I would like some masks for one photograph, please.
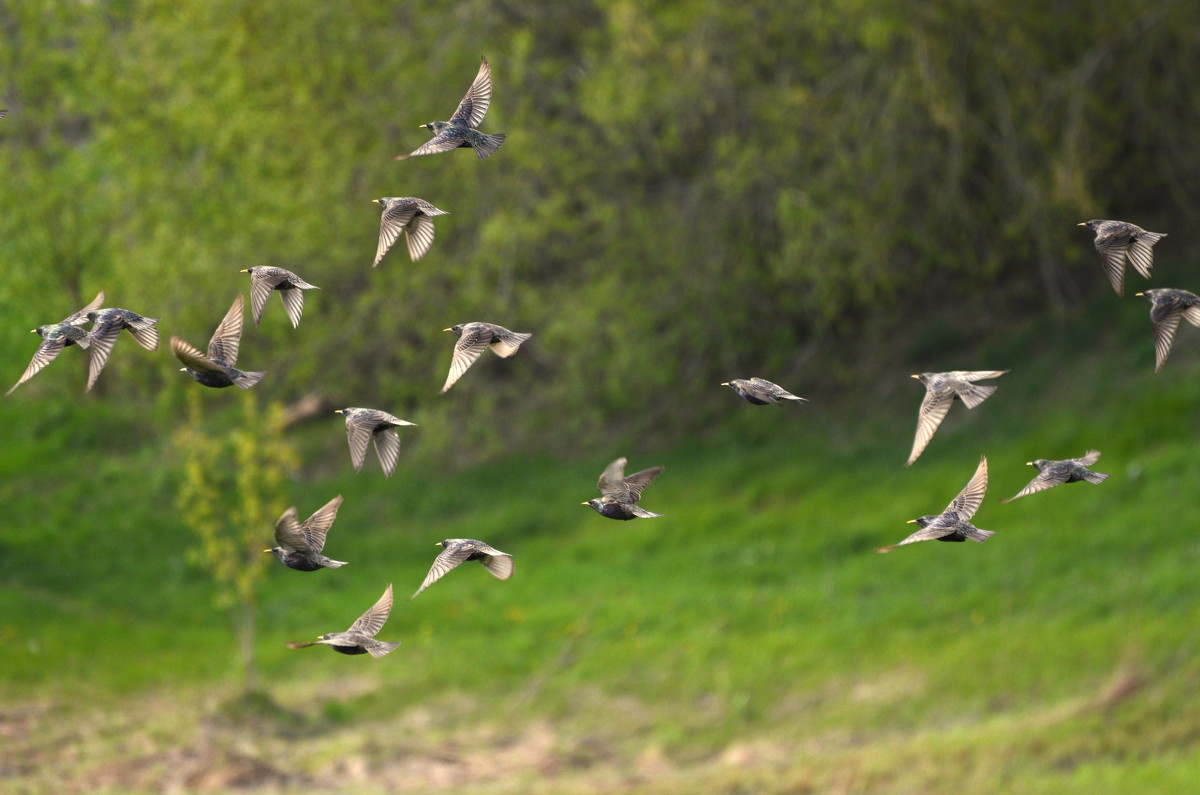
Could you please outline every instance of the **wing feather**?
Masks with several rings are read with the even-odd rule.
[[[390,583],[376,604],[357,619],[346,632],[358,632],[372,637],[378,633],[388,618],[393,602],[393,590]]]

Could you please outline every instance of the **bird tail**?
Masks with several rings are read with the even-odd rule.
[[[640,518],[656,518],[661,516],[661,514],[649,511],[636,505],[631,505],[630,509],[634,516]]]
[[[1089,472],[1084,475],[1084,479],[1088,482],[1093,484],[1097,484],[1101,483],[1110,477],[1110,474],[1106,473]]]
[[[321,565],[325,567],[332,568],[339,568],[347,564],[347,562],[338,561],[326,558],[321,559]]]
[[[966,537],[975,542],[982,543],[995,534],[995,532],[977,528],[972,528],[963,534],[967,536]]]
[[[785,392],[778,395],[778,397],[786,400],[799,401],[807,401],[807,399],[794,395],[790,393]]]
[[[398,642],[387,642],[375,640],[371,640],[362,644],[371,655],[372,657],[377,658],[384,656],[397,648],[402,643]]]
[[[260,381],[264,376],[266,372],[256,371],[250,372],[240,372],[232,378],[235,385],[242,389],[249,389]]]
[[[994,385],[989,385],[965,384],[956,390],[957,396],[961,399],[968,409],[972,409],[980,404],[995,392],[998,387]]]
[[[478,158],[483,159],[489,156],[499,149],[507,136],[504,134],[481,134],[482,140],[474,146]]]

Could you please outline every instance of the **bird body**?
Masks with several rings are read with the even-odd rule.
[[[88,350],[92,343],[92,335],[81,327],[87,320],[88,313],[98,308],[104,302],[104,294],[102,290],[87,306],[57,323],[40,326],[30,331],[39,335],[42,340],[22,376],[7,392],[6,396],[12,392],[35,375],[58,356],[65,347],[75,345]]]
[[[1150,316],[1154,332],[1156,356],[1156,372],[1160,371],[1169,355],[1181,317],[1186,319],[1194,326],[1200,327],[1200,296],[1185,290],[1170,288],[1148,289],[1136,294],[1151,302]]]
[[[235,385],[242,389],[248,389],[260,381],[266,373],[241,371],[235,367],[238,356],[243,323],[243,297],[239,294],[211,338],[206,355],[179,337],[172,336],[170,341],[172,353],[185,364],[184,371],[200,384],[213,388],[223,388]]]
[[[1117,295],[1122,295],[1126,260],[1144,277],[1149,279],[1153,261],[1153,245],[1167,234],[1149,232],[1133,224],[1124,221],[1095,219],[1077,225],[1090,227],[1095,233],[1094,244],[1103,268]]]
[[[343,499],[340,494],[314,513],[302,525],[298,520],[297,512],[294,506],[288,508],[277,521],[275,528],[276,547],[263,551],[270,552],[281,562],[290,568],[302,571],[313,571],[323,568],[339,568],[347,563],[333,560],[322,554],[327,533],[335,520]]]
[[[294,329],[298,326],[303,313],[303,291],[321,289],[308,283],[292,272],[283,268],[259,266],[241,270],[251,276],[251,293],[252,313],[254,324],[259,325],[266,304],[272,292],[278,291]]]
[[[501,326],[483,322],[472,322],[453,326],[443,330],[455,333],[459,338],[455,345],[450,370],[441,392],[445,393],[482,354],[485,349],[489,348],[500,357],[506,358],[516,353],[522,343],[531,337],[532,333],[520,333],[511,331]]]
[[[612,462],[599,477],[598,486],[601,496],[583,503],[607,518],[625,521],[637,518],[656,518],[662,515],[644,509],[637,505],[643,490],[665,469],[661,466],[653,467],[626,477],[624,471],[627,460],[624,456]]]
[[[398,418],[382,410],[354,407],[334,410],[344,416],[353,467],[356,472],[361,470],[369,444],[373,441],[385,476],[390,477],[394,471],[398,458],[400,443],[398,434],[394,429],[400,426],[412,426],[416,424]]]
[[[145,349],[151,351],[158,350],[159,336],[156,326],[160,319],[146,317],[132,311],[121,308],[113,307],[87,312],[86,319],[94,324],[90,333],[91,343],[89,350],[89,369],[87,390],[91,390],[107,362],[109,356],[122,330],[127,329],[136,341]]]
[[[877,552],[886,553],[900,546],[928,540],[936,540],[950,542],[961,542],[969,539],[979,543],[986,541],[995,532],[977,528],[969,521],[978,510],[986,493],[988,477],[987,457],[982,457],[976,471],[969,482],[940,515],[926,515],[909,521],[918,525],[922,528],[896,544],[879,548]]]
[[[486,134],[478,131],[478,126],[482,121],[490,104],[492,89],[491,71],[487,59],[483,57],[478,74],[449,121],[434,121],[420,126],[430,130],[434,134],[433,138],[409,154],[395,156],[399,159],[443,152],[462,147],[474,148],[478,158],[483,159],[495,152],[505,140],[505,134]]]
[[[315,641],[309,642],[294,642],[286,644],[291,648],[302,648],[317,645],[328,645],[341,654],[356,655],[368,653],[377,658],[384,656],[399,646],[401,642],[386,642],[377,640],[374,636],[381,630],[389,615],[393,602],[393,589],[390,583],[376,604],[356,620],[347,631],[324,634]]]
[[[499,580],[506,580],[511,577],[514,571],[514,564],[511,555],[500,551],[481,541],[473,539],[446,539],[436,543],[444,549],[435,559],[422,584],[410,598],[412,599],[451,570],[464,562],[478,561]]]
[[[944,418],[954,400],[961,400],[969,410],[979,405],[998,388],[993,385],[978,386],[972,382],[979,380],[997,378],[1010,371],[954,371],[939,373],[925,373],[914,375],[927,389],[919,409],[917,430],[912,449],[905,465],[911,465],[922,453]]]
[[[780,400],[803,401],[807,399],[796,396],[773,383],[761,378],[753,377],[749,379],[734,379],[720,385],[729,387],[750,403],[758,405],[772,404],[779,405]]]
[[[1088,467],[1098,461],[1101,455],[1099,451],[1089,450],[1082,457],[1064,460],[1056,460],[1036,459],[1026,464],[1037,468],[1039,474],[1032,479],[1022,490],[1012,497],[1000,501],[1006,503],[1027,495],[1048,489],[1061,484],[1082,481],[1098,484],[1109,478],[1109,474],[1092,472]]]
[[[411,261],[419,261],[430,249],[434,240],[435,232],[433,217],[450,214],[436,207],[426,200],[414,197],[384,197],[373,201],[382,207],[380,233],[373,267],[377,266],[402,232],[405,234],[407,246]]]

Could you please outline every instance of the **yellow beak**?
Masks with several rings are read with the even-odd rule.
[[[909,520],[905,523],[909,524],[913,524],[917,523],[917,520],[915,519],[911,520]]]
[[[248,273],[249,271],[249,269],[243,269],[238,272],[244,273]]]
[[[1135,294],[1135,297],[1142,296],[1145,294],[1143,292],[1139,292]]]
[[[445,332],[453,331],[452,330],[452,328],[446,328],[442,330]]]

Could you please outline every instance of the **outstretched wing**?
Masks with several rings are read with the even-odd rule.
[[[393,589],[390,583],[376,604],[357,619],[347,632],[358,632],[370,636],[376,635],[386,622],[393,604]]]
[[[195,347],[178,337],[172,336],[170,343],[172,353],[189,368],[193,370],[225,373],[225,369],[213,362]]]
[[[441,392],[446,392],[463,375],[488,347],[492,338],[492,333],[490,329],[476,329],[468,331],[464,330],[456,342],[447,379]]]
[[[292,506],[283,513],[276,522],[274,535],[277,545],[288,553],[297,551],[308,552],[319,551],[319,547],[314,550],[311,545],[298,520],[296,508]]]
[[[489,63],[484,57],[478,72],[472,84],[450,120],[463,120],[470,128],[477,128],[482,121],[489,106],[492,92],[492,81]]]
[[[75,326],[82,325],[86,322],[86,317],[89,312],[97,310],[102,304],[105,298],[104,292],[100,291],[88,305],[76,312],[61,321],[63,324]]]
[[[286,276],[282,274],[268,272],[264,273],[265,269],[257,268],[251,275],[251,293],[252,315],[253,321],[256,326],[260,324],[262,315],[266,304],[275,288]]]
[[[400,155],[395,158],[401,160],[406,158],[450,151],[461,146],[463,141],[461,134],[456,134],[452,131],[443,131],[438,133],[431,139],[407,155]]]
[[[363,418],[347,414],[346,419],[346,429],[353,467],[355,471],[360,471],[364,463],[367,450],[370,444],[375,423],[374,418]]]
[[[462,543],[449,546],[439,553],[433,562],[422,584],[413,595],[413,598],[442,577],[448,572],[462,563],[475,551],[471,546]]]
[[[7,391],[6,396],[10,394],[17,388],[35,375],[48,364],[56,358],[65,346],[66,337],[58,337],[48,341],[42,341],[20,379]]]
[[[1168,309],[1164,312],[1158,312],[1159,306],[1157,305],[1152,309],[1151,316],[1154,333],[1154,339],[1156,354],[1156,372],[1162,368],[1169,355],[1182,314],[1182,309],[1177,305]]]
[[[656,466],[636,473],[625,478],[624,482],[629,494],[629,502],[636,503],[640,498],[642,491],[664,470],[664,466]]]
[[[381,215],[381,225],[377,251],[373,267],[378,265],[382,258],[395,242],[399,235],[412,220],[417,208],[410,202],[402,202],[385,207]]]
[[[913,533],[898,543],[875,549],[880,553],[886,553],[900,546],[941,538],[954,532],[954,526],[940,519]]]
[[[385,476],[390,477],[393,473],[398,461],[400,446],[399,434],[393,428],[380,428],[373,433],[374,444]]]
[[[415,262],[420,260],[430,249],[434,241],[435,233],[433,221],[425,215],[419,214],[413,216],[412,223],[406,228],[406,241],[411,261]]]
[[[624,456],[613,461],[602,473],[598,481],[598,488],[602,496],[620,502],[631,502],[628,487],[623,476],[627,460]]]
[[[304,291],[297,288],[278,291],[289,318],[292,322],[293,328],[297,328],[303,313]]]
[[[343,497],[338,495],[315,512],[299,527],[307,543],[314,552],[320,552],[325,545],[327,533],[336,519],[338,511],[343,501]],[[291,510],[294,518],[294,509]]]
[[[232,367],[236,365],[243,325],[243,311],[244,303],[242,295],[239,293],[225,316],[215,331],[208,345],[208,357],[214,361]]]
[[[983,456],[974,474],[968,483],[947,507],[943,513],[964,522],[968,520],[976,513],[982,502],[986,492],[988,480],[988,473],[987,458]]]
[[[92,330],[90,337],[88,377],[86,390],[90,391],[101,373],[122,330],[122,323],[105,324]]]
[[[1024,488],[1012,497],[1000,501],[1006,503],[1030,494],[1046,490],[1066,482],[1068,476],[1065,472],[1057,476],[1053,473],[1045,471],[1038,473]]]
[[[936,392],[927,391],[920,405],[915,439],[906,465],[910,465],[920,456],[945,417],[953,401],[953,391],[948,390]]]

